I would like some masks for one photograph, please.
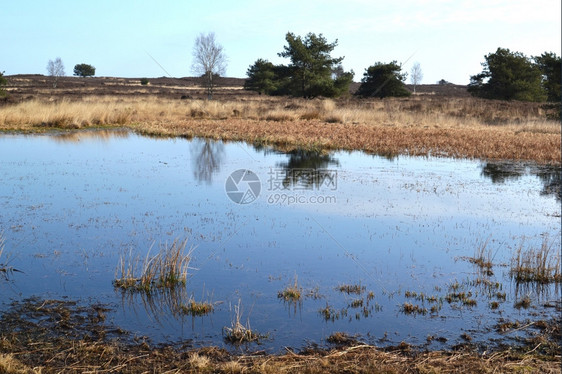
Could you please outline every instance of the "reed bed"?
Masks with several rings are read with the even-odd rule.
[[[150,96],[129,97],[99,96],[86,96],[80,100],[63,99],[52,101],[33,100],[0,107],[0,130],[7,131],[36,132],[94,127],[128,127],[142,134],[161,136],[203,137],[227,140],[236,140],[296,147],[359,150],[381,154],[433,155],[466,158],[532,160],[542,163],[560,164],[560,123],[547,118],[550,110],[538,104],[484,100],[472,98],[425,98],[341,101],[276,98],[214,101],[194,100],[175,100]]]

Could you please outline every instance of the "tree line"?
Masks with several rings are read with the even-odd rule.
[[[354,75],[353,71],[345,72],[342,65],[343,57],[332,58],[331,53],[337,45],[337,40],[330,43],[320,34],[309,33],[305,37],[297,36],[290,32],[285,37],[287,44],[278,56],[290,59],[289,65],[275,65],[267,60],[261,58],[248,68],[245,89],[268,95],[289,95],[307,98],[320,96],[327,97],[337,97],[349,94],[349,88]],[[532,101],[560,101],[561,81],[561,58],[554,53],[546,52],[540,56],[528,57],[519,52],[512,52],[508,49],[498,48],[496,52],[486,55],[482,72],[472,76],[467,90],[474,96],[492,99]],[[389,63],[377,62],[365,70],[360,86],[355,95],[363,97],[371,97],[408,96],[412,93],[404,85],[408,74],[402,72],[402,65],[395,60]],[[419,63],[415,63],[411,71],[411,82],[415,89],[424,77]],[[449,83],[441,80],[439,84]]]
[[[321,34],[309,33],[303,37],[287,32],[285,39],[287,43],[277,55],[289,60],[288,64],[275,65],[267,60],[259,58],[248,69],[244,88],[261,94],[274,95],[287,95],[308,98],[319,97],[340,97],[349,94],[355,73],[344,69],[342,63],[345,57],[332,57],[332,53],[338,44],[338,39],[331,43]],[[474,96],[490,99],[559,102],[561,98],[561,57],[551,52],[546,52],[539,56],[529,57],[520,52],[513,52],[508,49],[498,48],[495,52],[486,54],[482,72],[470,77],[468,91]],[[354,94],[363,97],[395,97],[408,96],[412,93],[407,89],[404,82],[409,74],[402,72],[402,65],[395,60],[388,63],[377,62],[365,69],[360,87]],[[225,73],[228,60],[221,45],[216,42],[214,33],[198,35],[192,52],[193,58],[192,71],[201,77],[207,90],[208,98],[212,100],[213,92],[217,78]],[[47,72],[54,78],[52,86],[56,87],[58,78],[65,75],[63,61],[59,58],[48,61]],[[74,75],[84,77],[95,76],[95,66],[83,63],[74,66]],[[424,77],[419,63],[415,63],[411,69],[410,76],[414,91]],[[6,85],[6,79],[0,73],[0,95],[5,94],[1,87]],[[441,80],[437,84],[450,84],[446,80]]]

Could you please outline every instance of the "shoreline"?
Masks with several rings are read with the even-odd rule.
[[[530,103],[502,102],[469,98],[445,98],[421,97],[401,99],[334,101],[329,99],[257,98],[240,94],[240,98],[216,101],[171,99],[151,96],[128,97],[106,96],[85,96],[77,100],[57,96],[52,101],[35,99],[0,106],[0,132],[26,134],[98,128],[126,128],[142,135],[168,137],[198,137],[228,141],[243,141],[256,144],[277,146],[285,149],[342,150],[393,156],[400,155],[480,159],[486,161],[510,160],[517,161],[534,161],[540,164],[561,165],[561,127],[559,121],[548,119],[552,113],[542,105]]]
[[[393,373],[416,372],[471,372],[475,373],[502,372],[532,372],[553,373],[560,369],[560,321],[553,320],[540,326],[540,334],[533,334],[516,345],[501,345],[496,349],[483,349],[469,340],[450,349],[430,350],[403,342],[395,346],[381,347],[365,343],[344,333],[337,333],[328,339],[328,345],[321,346],[313,344],[298,350],[288,347],[282,353],[266,353],[255,344],[251,350],[233,346],[233,350],[212,346],[193,348],[193,342],[168,343],[155,345],[144,338],[137,339],[106,320],[106,314],[112,310],[101,304],[82,305],[74,301],[48,300],[33,298],[20,302],[12,303],[11,307],[2,313],[0,329],[0,372],[12,373],[93,372],[121,372],[125,373],[169,371],[195,373],[213,372],[220,373],[281,373],[304,372],[313,374],[326,372],[339,373],[356,373],[379,372]]]

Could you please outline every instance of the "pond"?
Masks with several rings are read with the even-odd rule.
[[[525,330],[501,331],[501,323],[539,321],[559,313],[560,288],[554,285],[516,284],[510,275],[512,259],[518,249],[549,247],[552,261],[560,254],[560,168],[518,163],[399,156],[385,157],[357,152],[283,151],[267,147],[198,139],[154,139],[119,130],[40,135],[0,135],[0,229],[6,242],[0,262],[20,271],[0,280],[1,307],[33,296],[109,305],[108,321],[138,337],[161,343],[211,344],[228,347],[223,329],[232,325],[238,305],[240,322],[267,336],[259,342],[259,348],[275,353],[287,346],[299,348],[311,344],[324,345],[331,333],[344,332],[380,347],[404,342],[436,349],[451,347],[469,339],[488,347],[514,338]],[[192,252],[187,283],[171,292],[139,293],[124,292],[113,285],[121,258],[127,255],[141,259],[176,240],[186,240]],[[177,307],[191,299],[213,303],[213,312],[203,316],[188,316]],[[299,301],[284,300],[279,293],[296,282],[302,294]],[[488,268],[477,264],[478,253],[493,262]],[[521,308],[520,300],[527,298],[531,303]]]

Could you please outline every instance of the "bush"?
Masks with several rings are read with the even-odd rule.
[[[141,85],[148,85],[149,83],[149,82],[148,78],[141,78],[140,81]]]
[[[395,97],[399,97],[410,96],[411,92],[406,89],[404,82],[406,78],[406,74],[401,74],[401,65],[394,61],[390,63],[386,64],[379,62],[372,66],[366,69],[361,85],[355,95],[366,97],[376,97],[381,98],[394,96]]]
[[[94,76],[95,74],[95,67],[91,65],[83,63],[75,65],[74,70],[74,75],[77,76],[83,77]]]

